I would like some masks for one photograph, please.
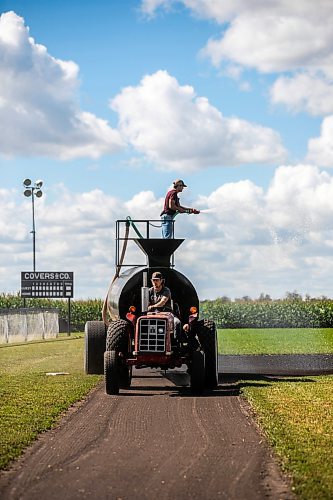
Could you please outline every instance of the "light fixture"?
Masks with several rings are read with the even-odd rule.
[[[32,186],[32,181],[27,177],[23,182],[24,187],[26,188],[24,191],[24,196],[31,197],[32,201],[32,215],[33,227],[31,232],[33,235],[33,271],[35,272],[36,268],[35,241],[35,237],[36,233],[35,228],[35,219],[34,200],[35,196],[38,198],[42,197],[43,193],[42,194],[41,188],[43,184],[43,180],[37,180]]]

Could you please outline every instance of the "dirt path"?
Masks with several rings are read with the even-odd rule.
[[[41,436],[9,472],[2,473],[0,477],[0,496],[2,500],[17,499],[52,500],[65,499],[211,499],[292,499],[288,486],[271,457],[269,449],[253,422],[244,403],[238,395],[237,385],[225,383],[212,393],[199,397],[192,397],[188,388],[178,386],[158,373],[146,370],[133,379],[133,387],[117,396],[105,396],[103,384],[93,391],[86,401],[68,413],[57,428]],[[173,378],[178,383],[184,382],[184,376],[176,374]]]

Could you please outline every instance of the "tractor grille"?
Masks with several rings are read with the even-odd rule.
[[[157,319],[141,319],[140,324],[139,352],[165,352],[166,320]]]

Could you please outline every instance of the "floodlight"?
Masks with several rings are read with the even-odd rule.
[[[24,195],[27,197],[30,197],[32,193],[33,192],[29,189],[28,189],[24,191]]]
[[[31,184],[31,180],[28,178],[24,180],[23,184],[26,186],[30,186]]]
[[[36,191],[35,193],[36,197],[40,198],[42,195],[43,194],[42,191],[38,190],[40,191]]]
[[[37,180],[35,183],[36,187],[41,188],[43,184],[43,181],[41,180]]]

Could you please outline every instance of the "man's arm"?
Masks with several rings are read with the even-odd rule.
[[[175,201],[174,199],[170,199],[169,202],[169,208],[172,210],[177,211],[181,213],[191,213],[198,214],[199,212],[199,211],[193,208],[184,207],[180,205],[176,205]]]
[[[156,304],[149,305],[148,307],[148,311],[153,309],[162,307],[168,302],[169,298],[167,296],[163,296]]]

